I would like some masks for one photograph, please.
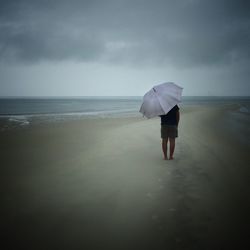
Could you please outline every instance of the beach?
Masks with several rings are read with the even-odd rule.
[[[148,119],[141,117],[115,117],[83,119],[46,123],[33,123],[18,128],[4,129],[0,130],[1,152],[1,182],[2,186],[1,203],[1,228],[4,233],[4,239],[10,249],[47,249],[200,249],[245,249],[249,248],[250,174],[249,114],[245,114],[246,118],[240,127],[229,125],[229,117],[239,106],[232,105],[193,105],[182,107],[179,129],[179,136],[176,141],[174,160],[163,160],[161,149],[160,126],[160,118]],[[5,128],[6,124],[2,122],[0,127]]]

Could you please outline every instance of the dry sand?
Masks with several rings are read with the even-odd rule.
[[[160,132],[160,122],[158,118],[150,120],[142,118],[119,118],[91,119],[35,125],[0,132],[1,149],[1,232],[9,248],[18,249],[168,249],[245,249],[250,238],[248,229],[249,223],[250,195],[249,145],[241,142],[237,136],[237,131],[227,130],[224,119],[228,111],[236,107],[230,106],[198,107],[184,107],[181,111],[181,118],[174,160],[165,162],[162,158]]]

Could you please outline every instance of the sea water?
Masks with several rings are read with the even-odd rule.
[[[6,115],[4,116],[13,115],[37,115],[58,115],[63,114],[74,115],[98,115],[102,114],[134,112],[138,111],[138,106],[140,105],[141,99],[140,97],[81,97],[71,98],[66,98],[0,98],[0,115]]]
[[[137,96],[129,97],[65,97],[35,98],[0,98],[0,120],[7,120],[9,124],[15,124],[21,126],[27,126],[32,122],[50,122],[74,119],[95,118],[118,117],[142,117],[142,115],[139,111],[143,97]],[[238,110],[232,113],[230,119],[238,122],[242,122],[242,119],[249,119],[250,113],[250,97],[234,97],[188,96],[184,96],[180,105],[180,107],[194,105],[216,105],[235,104],[239,106]]]

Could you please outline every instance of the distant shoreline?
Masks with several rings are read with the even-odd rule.
[[[128,97],[122,97],[59,97],[55,98],[51,97],[22,97],[0,98],[0,116],[13,116],[23,115],[27,116],[48,115],[89,115],[125,113],[131,112],[134,113],[138,113],[142,102],[142,97]],[[189,96],[184,96],[179,106],[192,105],[210,105],[244,103],[246,103],[248,107],[250,102],[250,97],[246,97],[240,96],[241,97],[223,96],[220,97],[198,96],[193,97]]]

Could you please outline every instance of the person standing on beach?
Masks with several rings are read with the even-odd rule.
[[[162,149],[164,157],[164,161],[168,159],[167,154],[167,150],[168,140],[170,144],[170,152],[169,159],[172,160],[173,160],[173,156],[175,148],[175,138],[179,137],[178,136],[178,126],[180,118],[179,108],[176,104],[167,114],[159,116],[161,117],[161,131],[162,145]]]

